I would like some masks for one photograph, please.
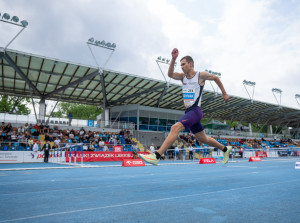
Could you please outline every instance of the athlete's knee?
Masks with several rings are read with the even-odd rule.
[[[184,130],[185,129],[182,123],[178,122],[174,124],[171,128],[171,132],[176,133],[178,134],[179,132]]]

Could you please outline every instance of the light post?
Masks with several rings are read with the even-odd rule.
[[[300,102],[297,100],[300,99],[300,94],[295,94],[295,98],[299,106],[300,106]]]
[[[105,128],[106,116],[105,118],[107,100],[106,99],[106,93],[105,86],[104,75],[103,71],[106,65],[110,59],[116,48],[116,44],[115,43],[107,42],[103,40],[102,41],[96,40],[92,37],[87,41],[87,45],[98,68],[100,77],[102,90],[103,98],[103,114],[104,126]],[[111,52],[109,56],[101,69],[94,54],[91,47],[89,46],[94,46],[103,48],[104,49],[110,50]],[[102,116],[101,117],[102,119]],[[101,126],[101,123],[100,124]]]
[[[253,102],[254,95],[254,91],[256,83],[257,82],[255,82],[244,80],[243,83],[244,86],[250,99],[251,99],[252,104]],[[252,91],[252,96],[250,96],[250,93],[248,91],[246,87],[246,85],[252,87],[253,88]]]
[[[15,40],[28,25],[28,22],[25,20],[20,21],[20,24],[19,22],[19,18],[16,16],[12,16],[12,17],[7,13],[3,13],[2,15],[0,11],[0,21],[6,23],[7,23],[18,26],[22,27],[22,28],[14,37],[4,48],[4,52],[10,44]]]
[[[281,98],[282,90],[277,88],[272,88],[272,92],[279,106],[281,106]],[[276,96],[275,93],[279,94],[280,98],[280,100],[278,101]]]
[[[171,61],[170,59],[163,58],[160,56],[155,60],[165,80],[167,85],[167,88],[169,88],[169,86],[171,78],[170,78],[168,82],[165,76],[164,73],[161,68],[160,64],[165,64],[170,65]],[[174,68],[174,70],[177,64],[177,62],[175,62]]]
[[[209,70],[205,69],[205,71],[211,74],[215,75],[220,78],[221,78],[221,73],[212,71],[213,70]],[[217,96],[218,86],[217,87],[215,91],[214,85],[213,87],[211,80],[209,83],[210,83],[213,89],[216,96]]]

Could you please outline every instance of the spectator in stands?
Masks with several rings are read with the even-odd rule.
[[[44,127],[44,133],[47,132],[45,133],[49,133],[50,127],[47,121]]]
[[[155,147],[153,143],[152,143],[150,147],[150,150],[153,154],[155,151]]]
[[[33,127],[35,130],[35,131],[39,131],[39,126],[37,122]]]
[[[69,121],[69,126],[71,126],[72,121],[73,117],[71,112],[70,111],[68,115]]]
[[[1,126],[0,124],[0,129],[3,130],[4,130],[5,126],[5,122],[2,122]]]
[[[49,142],[50,141],[46,141],[46,142],[43,146],[42,150],[44,150],[44,162],[48,163],[46,162],[48,162],[49,154],[50,149],[51,151],[51,146]]]
[[[85,134],[85,131],[83,127],[82,127],[79,132],[80,134],[80,136]]]
[[[25,131],[28,131],[29,130],[29,126],[28,123],[25,123],[24,127]]]
[[[11,141],[13,142],[17,142],[17,135],[15,131],[13,131],[13,133],[11,135]]]
[[[60,147],[60,142],[62,141],[58,138],[55,138],[54,142],[53,147],[58,148]]]
[[[8,123],[8,125],[4,127],[3,131],[4,129],[4,133],[9,133],[11,131],[12,127],[10,123]]]
[[[48,142],[52,141],[52,140],[48,133],[46,133],[45,137],[45,141],[50,141]]]
[[[40,123],[39,128],[39,132],[42,134],[44,134],[44,124],[42,123]]]
[[[189,153],[189,159],[192,160],[193,158],[193,148],[191,144],[190,143],[188,147]]]
[[[25,132],[25,128],[24,130],[23,126],[20,126],[18,129],[18,134],[22,134],[21,133],[23,134]]]

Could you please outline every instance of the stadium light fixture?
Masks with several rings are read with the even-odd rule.
[[[277,88],[272,88],[272,92],[277,93],[282,93],[282,90]]]
[[[19,24],[19,17],[17,16],[12,16],[12,19],[10,15],[11,14],[5,13],[3,13],[1,17],[1,12],[0,14],[0,21],[7,23],[12,24],[17,26],[26,27],[28,26],[28,22],[26,20],[22,20]]]
[[[157,63],[161,63],[168,64],[168,66],[171,62],[171,60],[166,58],[161,58],[163,57],[159,56],[156,61]],[[175,67],[177,64],[177,62],[175,62]]]
[[[255,86],[256,84],[256,82],[248,81],[244,80],[243,83],[245,85],[251,86]]]
[[[107,42],[103,40],[101,41],[97,40],[93,40],[95,39],[92,37],[89,39],[88,40],[87,44],[92,45],[99,47],[105,48],[111,50],[115,50],[116,47],[116,43]]]
[[[221,73],[212,71],[210,70],[205,69],[205,71],[211,74],[215,75],[219,77],[221,77]]]
[[[26,20],[22,20],[19,24],[19,17],[17,16],[13,16],[11,19],[11,17],[8,13],[4,13],[1,17],[1,12],[0,15],[0,21],[14,25],[22,27],[22,28],[14,37],[4,48],[4,52],[10,44],[15,40],[28,25],[28,22]]]

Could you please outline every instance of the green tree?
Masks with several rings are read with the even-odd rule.
[[[28,106],[31,104],[29,98],[27,98],[15,96],[0,95],[0,112],[5,113],[11,113],[21,115],[28,115],[30,114],[30,110]]]
[[[61,102],[58,106],[58,110],[57,112],[53,112],[52,115],[54,117],[68,117],[68,113],[72,113],[73,119],[89,119],[93,120],[94,119],[103,112],[103,109],[99,109],[97,106],[81,104],[69,103],[65,102]]]

